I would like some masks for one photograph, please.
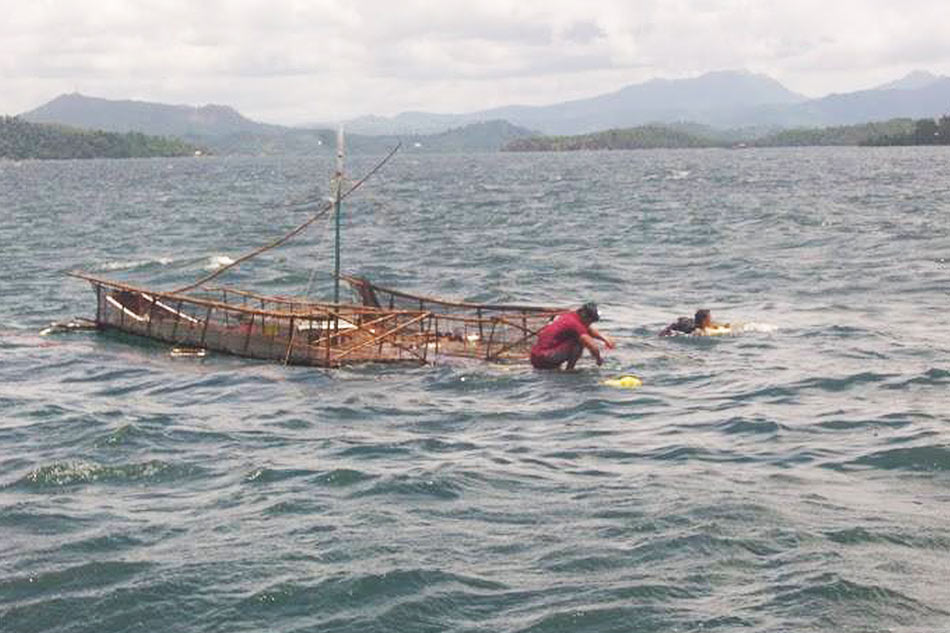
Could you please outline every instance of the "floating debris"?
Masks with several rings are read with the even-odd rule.
[[[68,321],[58,322],[53,322],[47,327],[40,331],[39,336],[45,336],[67,332],[95,330],[99,328],[94,320],[78,317]]]
[[[194,357],[199,358],[204,357],[208,354],[206,348],[190,347],[173,347],[170,352],[170,357]]]

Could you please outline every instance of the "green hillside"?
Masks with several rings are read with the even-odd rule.
[[[911,122],[907,119],[907,124],[904,128],[886,133],[870,139],[864,145],[950,145],[950,115],[945,115],[936,120],[932,119],[921,119]]]
[[[626,129],[617,129],[594,133],[572,136],[548,136],[517,139],[504,146],[503,150],[520,152],[541,151],[613,150],[668,148],[695,148],[724,146],[723,142],[665,126],[650,125]]]
[[[124,134],[100,131],[79,130],[58,125],[29,123],[17,117],[1,116],[0,121],[0,158],[19,160],[31,159],[119,158],[192,155],[200,149],[176,139],[151,136],[133,132]]]
[[[739,130],[725,132],[699,126],[680,125],[676,126],[653,125],[572,136],[539,136],[514,140],[503,147],[503,151],[523,151],[627,150],[632,149],[725,147],[743,146],[754,147],[925,145],[950,144],[950,115],[936,120],[902,118],[856,125],[784,130],[767,134],[747,130],[746,136]]]
[[[914,121],[902,118],[887,121],[845,126],[836,126],[821,128],[806,128],[785,130],[748,142],[760,147],[771,146],[779,147],[796,146],[850,146],[876,144],[886,138],[896,136],[902,137],[914,130]]]

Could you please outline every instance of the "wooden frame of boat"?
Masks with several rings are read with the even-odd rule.
[[[202,287],[190,292],[157,292],[76,271],[68,274],[90,282],[97,296],[96,324],[99,329],[112,329],[165,342],[180,348],[206,349],[239,356],[276,361],[286,364],[331,367],[367,362],[428,364],[442,357],[462,357],[497,362],[526,360],[537,331],[559,312],[549,308],[452,302],[404,293],[376,286],[361,278],[340,275],[363,297],[363,303],[342,304],[316,302],[303,299],[262,295],[226,287]],[[365,298],[374,292],[378,305],[367,305]],[[381,306],[379,297],[391,305]]]
[[[441,353],[447,356],[475,358],[488,361],[528,360],[530,348],[538,332],[555,317],[568,309],[540,306],[532,306],[513,304],[484,304],[454,301],[409,293],[374,284],[364,277],[341,274],[340,278],[348,283],[364,306],[380,309],[416,310],[431,313],[439,323],[441,332],[448,332],[450,344],[442,346]]]

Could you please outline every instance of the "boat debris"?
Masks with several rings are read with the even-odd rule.
[[[191,347],[173,347],[170,351],[170,356],[175,358],[182,357],[191,357],[202,358],[207,355],[207,350],[203,348]]]
[[[80,317],[76,317],[68,321],[54,322],[39,332],[39,336],[48,336],[52,334],[56,334],[69,332],[82,331],[97,330],[99,325],[93,320]]]

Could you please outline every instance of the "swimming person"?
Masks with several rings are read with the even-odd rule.
[[[599,320],[599,314],[595,303],[589,301],[575,311],[562,313],[540,331],[536,342],[531,350],[530,358],[532,366],[538,369],[557,369],[566,362],[566,369],[573,369],[586,347],[596,361],[597,365],[601,365],[603,360],[600,349],[595,339],[603,341],[608,349],[612,349],[616,346],[612,340],[595,329],[591,324]]]
[[[670,336],[679,334],[705,335],[717,328],[729,327],[726,325],[713,323],[710,310],[706,309],[698,309],[693,318],[685,317],[680,317],[674,322],[670,324],[659,333],[659,336]]]

